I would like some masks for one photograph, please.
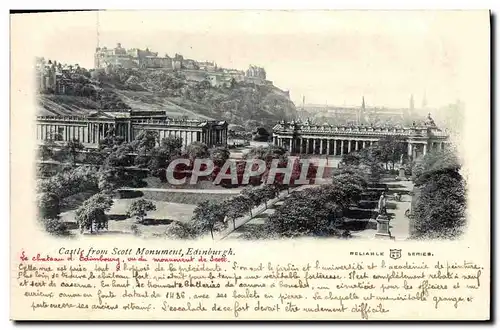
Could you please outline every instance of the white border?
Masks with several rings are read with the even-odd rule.
[[[234,1],[212,0],[208,3],[204,1],[192,1],[186,0],[168,3],[144,0],[138,1],[120,1],[117,7],[118,2],[90,0],[83,2],[72,2],[51,0],[41,1],[3,1],[1,6],[5,14],[1,16],[1,27],[5,29],[1,35],[3,40],[4,50],[2,56],[2,90],[4,106],[1,112],[0,129],[0,153],[5,160],[9,154],[9,94],[9,84],[10,53],[8,48],[9,36],[9,17],[7,13],[7,8],[26,9],[30,8],[45,9],[61,8],[70,9],[98,8],[119,9],[380,9],[491,9],[498,14],[500,6],[498,1],[477,0],[473,1],[460,0],[448,1],[426,0],[414,1],[378,1],[374,3],[370,1],[353,0],[337,1],[333,3],[329,1],[310,0],[306,1],[290,0],[244,0]],[[9,237],[9,222],[8,211],[10,207],[9,192],[9,166],[6,161],[0,163],[3,182],[0,199],[1,207],[5,216],[2,222],[4,239],[3,258],[5,268],[0,274],[4,288],[4,293],[1,298],[2,323],[6,323],[2,328],[12,329],[15,325],[8,320],[9,304],[9,282],[8,271],[9,251],[8,247]],[[333,325],[337,327],[351,327],[364,326],[357,323],[352,324]],[[80,327],[80,324],[62,325],[60,328]],[[500,127],[497,114],[494,127]],[[439,326],[432,324],[428,324],[424,326],[431,328]],[[104,328],[104,325],[91,325],[96,328]],[[499,95],[498,85],[493,93]],[[173,324],[167,324],[168,327],[178,327]],[[496,233],[498,239],[498,228],[497,224]],[[498,63],[498,52],[495,59]],[[496,101],[493,107],[497,108]],[[498,147],[498,141],[494,144]],[[495,267],[494,261],[491,267]],[[454,327],[460,327],[457,323]],[[40,325],[28,325],[34,327]],[[495,152],[499,151],[495,147]]]

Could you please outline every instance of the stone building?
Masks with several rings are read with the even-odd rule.
[[[266,80],[266,72],[264,68],[256,66],[250,65],[246,72],[246,77],[253,78],[257,78],[262,80]]]
[[[67,141],[77,139],[89,148],[96,148],[101,140],[110,135],[123,137],[128,142],[132,141],[141,132],[146,130],[157,132],[160,140],[168,136],[173,136],[182,138],[184,148],[195,141],[203,142],[210,147],[227,145],[227,123],[223,121],[205,121],[185,119],[175,119],[167,118],[163,112],[153,111],[103,112],[97,111],[81,116],[38,116],[36,120],[36,136],[39,143],[46,140]]]
[[[111,67],[134,68],[160,68],[173,70],[175,66],[172,58],[167,55],[160,57],[157,52],[153,52],[148,49],[142,50],[137,48],[127,49],[123,48],[119,42],[115,48],[109,49],[106,47],[97,47],[94,57],[94,65],[95,69],[105,69]]]
[[[415,158],[420,155],[425,155],[428,150],[441,148],[442,150],[448,142],[448,134],[437,127],[429,114],[427,120],[422,124],[415,124],[409,127],[398,126],[388,127],[375,127],[362,125],[342,126],[335,126],[326,124],[322,125],[313,124],[309,120],[305,122],[286,122],[282,121],[273,127],[273,144],[286,148],[291,153],[341,156],[348,153],[359,150],[376,143],[381,139],[388,136],[394,136],[404,140],[408,156]]]
[[[36,58],[35,73],[35,85],[38,92],[43,93],[47,93],[64,94],[69,84],[68,76],[72,74],[81,74],[79,65],[63,65],[54,61],[49,60],[47,61],[43,58]]]

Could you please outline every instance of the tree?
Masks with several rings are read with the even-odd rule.
[[[59,198],[56,194],[48,192],[38,193],[37,198],[38,208],[39,212],[39,216],[44,219],[58,219],[60,212],[60,202]]]
[[[276,195],[275,191],[272,186],[265,184],[260,187],[260,193],[262,194],[262,198],[265,204],[265,205],[266,210],[268,206],[267,203],[268,201],[276,197]]]
[[[332,183],[340,182],[351,183],[359,186],[359,188],[363,190],[367,188],[368,182],[369,177],[364,169],[356,166],[349,166],[340,169],[339,171],[334,174],[332,179]]]
[[[210,154],[209,150],[207,145],[201,142],[197,141],[195,141],[188,145],[186,149],[186,152],[190,159],[204,158],[208,158]]]
[[[57,196],[61,200],[65,198],[84,191],[97,191],[98,189],[96,171],[90,166],[81,166],[67,171],[61,172],[49,178],[40,180],[37,183],[37,189],[39,193],[51,193]]]
[[[381,164],[381,158],[382,158],[380,150],[375,146],[370,146],[370,147],[363,149],[359,152],[360,158],[360,163],[359,168],[364,168],[367,172],[371,181],[375,182],[380,180],[382,171]]]
[[[270,231],[274,232],[282,236],[292,237],[315,234],[326,229],[328,225],[328,219],[329,211],[325,206],[325,199],[318,189],[315,188],[305,189],[305,190],[292,193],[288,198],[284,200],[283,205],[276,210],[276,212],[269,216],[266,223]]]
[[[228,149],[224,147],[216,147],[210,150],[210,157],[215,166],[220,167],[222,167],[229,158],[230,157],[230,153]]]
[[[76,219],[82,233],[85,229],[91,232],[98,231],[102,229],[107,228],[108,222],[108,218],[105,212],[109,210],[112,206],[113,202],[109,196],[104,194],[95,194],[84,202],[76,211]]]
[[[128,212],[127,210],[127,215],[130,217],[135,216],[137,220],[138,223],[143,223],[145,217],[149,211],[154,211],[156,210],[156,206],[150,201],[144,199],[140,199],[135,201],[130,205]]]
[[[41,221],[46,231],[50,234],[58,236],[65,236],[70,235],[70,233],[66,224],[59,219],[49,218],[45,218],[47,219],[41,219]]]
[[[144,130],[139,133],[134,141],[131,142],[131,146],[135,151],[140,152],[146,154],[150,153],[156,145],[156,143],[158,140],[158,133],[154,131],[146,130]]]
[[[176,239],[190,239],[194,237],[195,236],[194,229],[190,223],[185,223],[177,221],[173,221],[166,227],[165,231],[165,235],[167,238]]]
[[[278,159],[280,163],[286,163],[288,159],[287,156],[287,150],[282,147],[277,146],[273,145],[270,145],[266,147],[256,147],[251,149],[247,154],[245,159],[259,159],[265,161],[268,169],[274,159]]]
[[[132,165],[130,155],[133,151],[132,145],[127,144],[118,145],[117,148],[109,154],[104,163],[105,166],[114,167],[127,167]]]
[[[252,213],[251,211],[254,204],[252,200],[248,197],[244,195],[237,195],[226,202],[227,204],[226,208],[227,210],[226,214],[227,218],[232,220],[233,224],[233,228],[235,228],[235,219],[242,216],[249,211],[251,217]]]
[[[359,153],[355,152],[350,152],[352,153],[344,154],[342,157],[342,159],[341,163],[347,166],[357,166],[361,164],[361,157]]]
[[[394,136],[388,136],[378,141],[380,142],[374,147],[379,150],[378,156],[380,161],[385,164],[386,169],[388,169],[388,164],[391,163],[393,169],[396,162],[400,161],[405,155],[405,144],[404,140],[398,137]]]
[[[255,141],[267,142],[269,139],[270,135],[268,131],[264,128],[262,127],[258,127],[252,135],[252,139]]]
[[[210,232],[212,239],[214,239],[213,231],[220,227],[224,222],[224,218],[226,214],[226,209],[224,204],[213,201],[204,201],[198,205],[194,211],[194,215],[192,219],[193,227],[198,234],[202,234],[208,231]]]
[[[44,161],[51,158],[53,155],[51,148],[46,145],[40,145],[38,149],[38,156],[42,159],[40,160]]]
[[[107,152],[105,153],[111,152],[115,150],[121,145],[125,142],[125,141],[124,137],[112,135],[106,135],[105,138],[99,141],[99,145],[98,150],[101,152]]]
[[[152,150],[151,157],[149,162],[148,167],[152,175],[161,177],[160,173],[164,172],[170,162],[177,157],[181,156],[182,144],[182,139],[178,137],[169,136],[161,140],[160,145]]]
[[[413,217],[412,221],[413,225],[412,238],[450,239],[456,238],[461,235],[466,224],[465,212],[466,210],[466,190],[465,181],[460,172],[460,164],[454,152],[445,150],[431,152],[425,156],[418,170],[414,170],[415,178]]]
[[[84,147],[82,143],[78,140],[74,139],[67,142],[64,148],[67,154],[71,156],[72,162],[74,164],[76,163],[76,159],[80,151],[84,149]]]
[[[249,186],[250,187],[246,187],[241,191],[241,195],[246,196],[253,206],[258,206],[261,202],[262,198],[261,194],[259,194],[258,188],[256,188]]]

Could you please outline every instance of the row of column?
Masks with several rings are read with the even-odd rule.
[[[377,140],[341,139],[331,138],[327,139],[305,138],[296,138],[278,137],[274,136],[274,144],[286,148],[290,153],[295,152],[307,154],[312,154],[341,156],[347,153],[363,149],[377,143]],[[407,143],[407,155],[412,157],[421,152],[425,155],[428,150],[428,143],[412,142]],[[429,147],[433,150],[443,150],[445,147],[445,142],[430,142]]]
[[[174,130],[173,130],[160,130],[159,133],[159,141],[160,141],[170,136],[178,137],[182,139],[182,143],[184,149],[186,147],[190,144],[195,141],[201,141],[202,137],[202,133],[199,131]]]
[[[55,138],[62,141],[78,140],[83,143],[96,144],[101,140],[105,138],[106,136],[114,127],[114,123],[87,123],[87,125],[79,124],[49,124],[41,123],[37,125],[37,140],[47,140]],[[119,128],[120,132],[115,132],[116,135],[120,135],[126,137],[127,129],[126,125],[121,125]]]
[[[97,144],[101,140],[102,140],[106,137],[108,132],[114,127],[114,124],[108,123],[88,123],[88,131],[89,129],[88,139],[87,139],[82,142],[86,143]]]
[[[67,141],[76,139],[84,143],[97,144],[101,140],[105,138],[107,134],[111,129],[115,128],[115,135],[124,137],[126,141],[130,141],[134,139],[130,126],[125,123],[120,123],[116,125],[112,123],[87,123],[86,125],[82,123],[78,124],[74,123],[62,124],[53,124],[37,123],[37,127],[36,134],[37,140],[46,140],[51,139],[55,136],[62,141]],[[227,129],[209,129],[203,131],[177,130],[158,130],[160,140],[171,135],[182,138],[184,147],[195,141],[203,142],[210,146],[217,145],[227,145]],[[145,128],[135,129],[136,134]]]
[[[307,154],[312,154],[341,156],[352,151],[357,151],[370,146],[378,141],[372,140],[364,140],[342,139],[333,139],[335,138],[325,139],[301,138],[296,139],[275,137],[274,139],[274,143],[285,148],[290,152],[297,152]]]
[[[205,131],[203,135],[202,142],[206,144],[210,147],[216,145],[226,145],[227,143],[227,129],[210,129],[206,131]]]
[[[414,157],[415,156],[420,152],[420,148],[422,151],[423,155],[426,155],[429,147],[432,150],[441,150],[445,149],[445,145],[446,143],[442,141],[438,142],[430,142],[429,144],[425,142],[423,143],[410,142],[408,143],[407,152],[408,156]]]
[[[37,140],[47,140],[54,139],[62,141],[67,141],[75,139],[82,141],[84,139],[88,136],[87,126],[79,125],[81,126],[73,125],[64,125],[42,124],[37,124],[36,136]]]

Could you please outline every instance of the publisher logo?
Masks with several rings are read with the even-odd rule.
[[[390,258],[394,259],[395,260],[401,258],[401,249],[390,249],[390,253],[389,254]]]

